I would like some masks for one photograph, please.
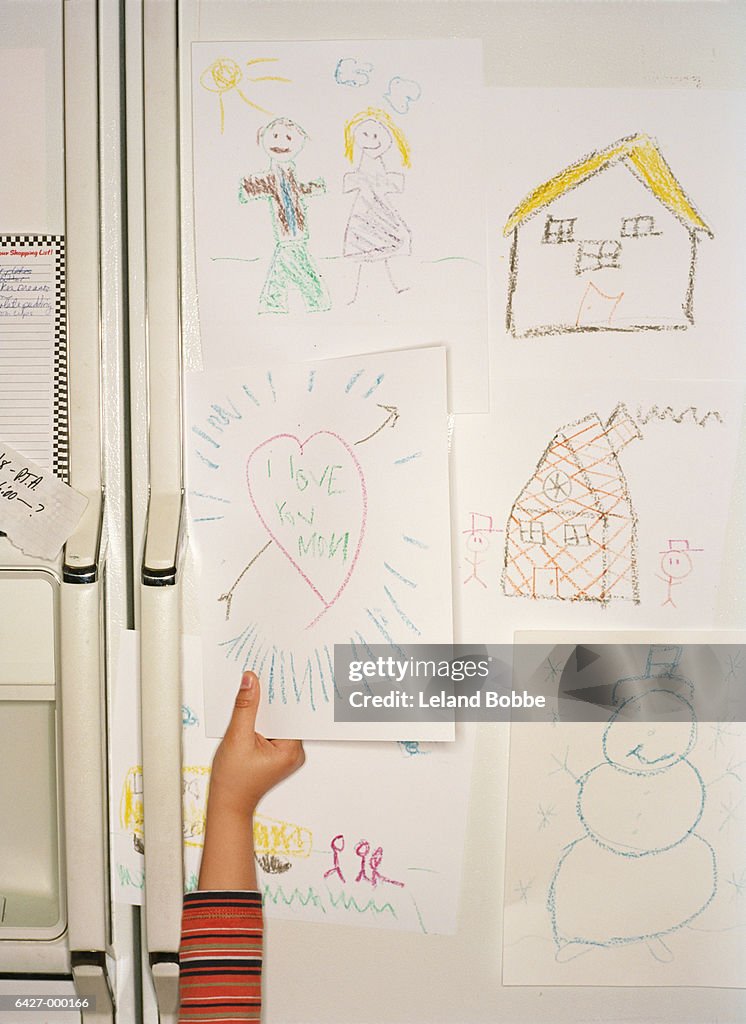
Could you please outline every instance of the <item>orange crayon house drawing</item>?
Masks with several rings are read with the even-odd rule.
[[[506,325],[512,336],[521,338],[588,331],[682,330],[694,323],[694,284],[699,240],[713,234],[682,188],[654,140],[642,133],[620,140],[573,163],[529,193],[509,216],[502,233],[512,239]]]
[[[502,588],[506,596],[597,602],[603,605],[617,599],[640,602],[636,563],[637,521],[618,453],[642,434],[623,403],[618,404],[605,424],[596,413],[558,429],[542,456],[535,471],[513,505],[507,525]]]

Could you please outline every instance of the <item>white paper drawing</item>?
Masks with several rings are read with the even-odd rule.
[[[366,744],[307,742],[304,769],[269,793],[259,804],[253,828],[258,878],[267,917],[434,934],[452,934],[456,932],[476,727],[469,724],[458,727],[455,742],[439,743],[408,740]],[[117,902],[143,903],[145,834],[138,718],[139,643],[136,631],[122,631],[115,712],[117,725],[112,752],[113,831],[112,890]],[[205,735],[201,641],[197,636],[182,637],[182,769],[184,882],[187,892],[197,887],[205,830],[205,815],[212,759],[219,741]],[[443,832],[443,815],[447,815],[448,829]]]
[[[471,639],[480,633],[510,643],[513,629],[561,626],[712,626],[722,565],[729,554],[724,545],[742,414],[743,389],[737,384],[698,381],[605,383],[588,381],[569,389],[555,383],[509,385],[488,419],[460,424],[455,444],[457,485],[461,504],[457,535],[459,547],[458,621],[468,624]],[[706,489],[694,483],[706,479]]]
[[[407,345],[446,344],[450,352],[449,395],[451,407],[468,412],[487,408],[486,298],[480,47],[474,42],[319,42],[194,43],[191,74],[196,292],[204,368],[211,369],[250,362],[270,364],[402,347],[402,329],[407,331]],[[457,144],[447,144],[448,132],[458,134]]]
[[[254,819],[254,849],[265,914],[269,917],[434,934],[453,934],[456,930],[476,727],[469,724],[458,727],[455,743],[435,743],[412,740],[367,744],[307,742],[304,769],[274,789],[262,800]],[[210,766],[218,741],[205,735],[201,645],[198,637],[184,636],[182,673],[184,874],[186,890],[196,889],[203,844]],[[143,858],[134,848],[143,846],[142,801],[137,767],[127,774],[130,821],[120,829],[116,873],[118,897],[136,902],[144,885]],[[135,680],[137,664],[129,658]],[[443,815],[449,822],[444,833]]]
[[[460,727],[455,743],[399,742],[369,744],[307,743],[305,768],[292,785],[281,784],[262,801],[254,820],[254,847],[265,912],[269,917],[446,935],[456,931],[466,818],[475,727]],[[189,803],[196,839],[185,846],[186,885],[196,885],[204,824],[204,798]],[[442,828],[442,808],[447,808],[449,826],[445,837]],[[437,816],[422,812],[424,804],[440,808]],[[195,774],[193,765],[184,771]]]
[[[487,89],[488,189],[490,332],[499,364],[515,379],[535,379],[538,374],[558,380],[575,380],[579,375],[616,378],[635,374],[664,379],[743,378],[746,356],[740,340],[746,305],[737,270],[746,209],[741,183],[746,173],[742,102],[738,91],[654,89],[536,89]]]
[[[539,727],[512,728],[506,883],[504,982],[512,984],[737,984],[746,962],[743,951],[746,907],[737,885],[742,873],[743,825],[732,801],[740,786],[742,726],[737,723],[699,721],[703,680],[692,679],[696,658],[682,642],[639,646],[640,666],[613,686],[614,709],[606,723],[557,723]],[[719,652],[718,679],[708,673],[707,686],[742,687],[744,666],[735,645]]]
[[[252,668],[266,681],[261,727],[271,735],[310,738],[410,738],[411,725],[355,727],[332,722],[334,643],[349,643],[362,652],[370,644],[447,643],[451,640],[449,512],[444,350],[430,349],[263,369],[249,368],[190,375],[188,387],[190,541],[200,572],[199,594],[205,670],[207,733],[220,735],[242,670]],[[450,738],[451,726],[421,725],[415,738]]]

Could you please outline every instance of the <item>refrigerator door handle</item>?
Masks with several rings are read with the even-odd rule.
[[[68,927],[71,956],[99,954],[102,965],[108,937],[108,858],[106,740],[106,701],[103,683],[102,584],[98,577],[98,555],[86,579],[64,564],[60,601],[60,642],[62,745],[65,757],[63,770]]]
[[[148,504],[148,517],[141,580],[143,586],[150,587],[172,586],[176,584],[182,549],[184,533],[182,528],[183,500],[181,489],[172,494],[153,492],[151,482],[151,491]]]
[[[90,499],[84,517],[65,546],[60,603],[60,680],[68,940],[73,975],[79,997],[96,996],[96,1009],[83,1010],[83,1020],[113,1021],[113,1003],[106,973],[109,919],[108,846],[106,746],[107,724],[103,650],[103,585],[99,577],[102,532],[100,275],[99,44],[96,0],[69,0],[63,5],[65,116],[65,197],[70,386],[69,403],[70,483]]]
[[[179,1010],[179,971],[178,954],[151,954],[149,959],[155,992],[160,1013],[161,1024],[166,1024],[167,1015],[174,1019]]]
[[[144,823],[146,945],[161,1021],[178,1012],[178,961],[183,893],[183,868],[180,633],[181,629],[179,571],[183,506],[181,383],[179,106],[178,95],[178,6],[175,0],[145,0],[142,6],[145,230],[145,276],[147,339],[149,496],[140,593],[141,665],[141,715]]]
[[[141,629],[141,716],[144,830],[146,939],[155,989],[161,1014],[174,1012],[171,989],[175,962],[177,980],[183,891],[182,836],[182,792],[180,630],[180,588],[176,585],[163,585],[160,577],[147,577],[144,568],[140,599]]]
[[[68,539],[65,546],[63,569],[63,582],[73,584],[88,584],[97,582],[99,578],[99,555],[101,546],[103,522],[103,496],[100,490],[86,493],[88,503],[82,518],[75,531]]]
[[[89,1002],[88,1006],[81,1010],[82,1024],[113,1024],[114,1020],[112,999],[106,967],[104,953],[77,953],[72,956],[71,969],[78,997]]]

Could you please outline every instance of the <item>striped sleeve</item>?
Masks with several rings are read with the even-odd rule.
[[[184,895],[180,955],[180,1003],[179,1024],[243,1024],[248,1021],[259,1021],[261,1016],[261,979],[263,924],[261,894],[249,891],[196,891]]]

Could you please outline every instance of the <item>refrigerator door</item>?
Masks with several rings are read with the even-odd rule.
[[[19,1019],[6,1002],[7,995],[68,998],[76,1008],[54,1013],[60,1021],[134,1021],[138,1001],[132,968],[137,920],[132,908],[111,906],[109,878],[108,681],[121,629],[131,624],[127,566],[123,279],[120,64],[122,26],[117,5],[87,0],[41,0],[4,5],[1,17],[5,106],[0,125],[4,152],[16,154],[1,182],[0,232],[26,249],[34,242],[55,244],[66,260],[57,264],[54,360],[45,368],[49,402],[33,424],[17,391],[5,405],[0,433],[41,431],[55,457],[47,467],[87,497],[87,508],[59,557],[49,562],[24,553],[0,537],[0,600],[3,610],[0,704],[3,885],[0,920],[0,1022]],[[40,380],[30,340],[14,354],[25,359],[23,370],[4,378],[6,399],[12,382]],[[24,1019],[39,1019],[24,1007]]]

